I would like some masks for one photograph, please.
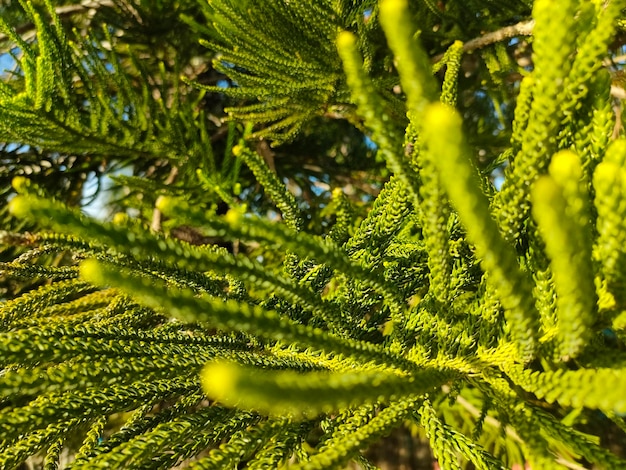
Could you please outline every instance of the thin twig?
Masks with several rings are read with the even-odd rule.
[[[60,18],[86,12],[103,7],[113,7],[115,3],[111,0],[85,0],[79,4],[60,6],[55,8],[55,12]],[[25,40],[32,38],[36,34],[35,25],[31,22],[27,22],[15,28],[16,33],[23,36]],[[5,34],[0,33],[0,42],[1,42],[10,38]]]
[[[482,36],[467,41],[463,46],[463,53],[468,53],[495,43],[518,36],[531,36],[535,24],[535,20],[527,20],[513,25],[502,28],[492,32],[487,33]],[[443,58],[444,54],[442,53],[433,57],[431,60],[434,64]]]

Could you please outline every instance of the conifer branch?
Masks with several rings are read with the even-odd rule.
[[[330,466],[345,464],[354,454],[359,448],[374,440],[385,433],[404,419],[415,405],[417,400],[410,398],[399,400],[393,403],[388,407],[384,409],[375,417],[365,424],[359,427],[354,432],[347,435],[343,435],[337,431],[338,436],[331,440],[327,441],[324,449],[311,457],[309,461],[301,464],[295,468],[305,470],[314,470],[326,468]]]
[[[442,105],[432,105],[428,110],[425,118],[431,125],[425,137],[430,148],[439,150],[445,156],[436,161],[446,189],[477,248],[483,265],[488,275],[488,282],[493,282],[500,300],[505,308],[514,339],[519,344],[521,356],[529,360],[534,354],[539,326],[538,314],[533,304],[530,283],[519,267],[512,247],[500,236],[497,225],[491,216],[488,202],[484,194],[480,191],[477,172],[471,165],[471,160],[461,130],[460,120],[453,110]],[[458,177],[455,181],[445,178],[445,174],[455,173]]]
[[[322,412],[329,413],[342,408],[356,406],[366,403],[386,402],[415,395],[421,395],[440,386],[455,375],[448,372],[431,369],[426,369],[405,377],[389,374],[359,372],[347,373],[317,372],[301,373],[290,371],[272,371],[260,372],[223,362],[215,362],[206,366],[202,373],[203,388],[209,396],[223,403],[277,415],[293,415],[311,418]]]

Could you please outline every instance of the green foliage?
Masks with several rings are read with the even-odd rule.
[[[14,297],[0,304],[0,467],[15,468],[27,461],[52,469],[68,454],[67,468],[343,468],[351,463],[374,469],[364,450],[400,426],[424,434],[441,468],[499,469],[529,463],[535,468],[626,468],[625,456],[611,453],[599,426],[624,439],[626,306],[626,141],[615,123],[609,76],[601,63],[622,13],[622,2],[535,1],[532,72],[512,63],[505,35],[483,40],[481,77],[496,88],[488,94],[494,109],[480,117],[484,123],[467,122],[479,93],[463,76],[469,35],[478,27],[500,25],[530,14],[524,2],[410,3],[405,0],[362,1],[213,1],[179,12],[200,43],[218,53],[213,66],[231,80],[225,90],[187,73],[184,65],[147,67],[130,49],[102,48],[102,40],[116,43],[107,25],[88,36],[67,32],[52,3],[23,2],[19,18],[31,19],[37,38],[28,43],[2,19],[0,27],[19,50],[16,73],[0,84],[0,140],[43,151],[133,161],[139,166],[162,161],[171,178],[118,175],[117,184],[128,189],[127,211],[106,222],[81,214],[80,204],[13,170],[10,228],[27,224],[39,231],[2,233],[1,243],[20,253],[1,265],[2,276],[21,283]],[[277,152],[296,144],[299,135],[315,135],[315,121],[343,118],[370,136],[388,173],[378,193],[358,200],[333,187],[323,209],[289,186],[296,178],[276,171],[273,151],[261,139],[269,139]],[[232,98],[223,147],[216,146],[206,97],[220,91]],[[495,102],[506,98],[507,66],[521,77],[513,120]],[[507,165],[500,191],[489,173]],[[500,115],[502,136],[493,131],[493,115]],[[320,123],[320,142],[335,135]]]
[[[160,45],[143,44],[156,19],[143,15],[144,37],[140,39],[119,10],[107,4],[96,10],[93,25],[84,26],[80,13],[68,23],[63,13],[64,9],[48,1],[34,2],[23,1],[11,9],[22,8],[26,23],[13,28],[1,15],[0,29],[11,41],[10,51],[16,60],[13,69],[2,73],[3,79],[0,83],[0,159],[0,177],[2,204],[0,215],[6,228],[14,227],[15,219],[7,217],[6,203],[14,194],[9,184],[14,175],[27,175],[50,194],[76,207],[90,197],[86,180],[125,170],[139,176],[150,175],[152,182],[185,188],[187,194],[200,190],[195,170],[222,166],[220,155],[208,154],[205,149],[211,146],[218,119],[212,115],[217,112],[202,92],[197,92],[181,82],[179,76],[183,71],[199,76],[189,63],[200,48],[196,38],[188,34],[174,38],[169,32],[163,35]],[[196,9],[181,1],[173,10],[159,17],[159,28],[180,29],[180,21],[172,17],[184,11],[190,13]],[[25,41],[15,31],[30,27],[37,33],[33,41]],[[148,6],[136,5],[135,15],[144,14]],[[216,143],[216,150],[223,146],[221,141]],[[104,184],[98,179],[98,188]]]

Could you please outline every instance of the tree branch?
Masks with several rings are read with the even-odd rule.
[[[495,43],[518,36],[528,36],[532,34],[535,22],[534,20],[527,20],[514,25],[508,26],[492,32],[487,33],[482,36],[470,40],[463,45],[463,53],[468,53]],[[433,57],[431,60],[434,64],[443,58],[444,54],[442,53]]]
[[[55,10],[56,14],[61,18],[76,14],[85,13],[103,7],[113,7],[114,3],[113,0],[83,0],[81,3],[73,5],[67,5],[56,7]],[[23,36],[24,40],[28,40],[35,36],[36,33],[34,24],[31,22],[27,22],[15,28],[16,33]],[[0,43],[10,38],[5,34],[0,33]]]

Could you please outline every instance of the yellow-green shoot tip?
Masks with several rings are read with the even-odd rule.
[[[405,0],[382,0],[379,7],[381,15],[387,16],[404,15],[405,11],[408,7],[408,2]]]
[[[113,223],[116,225],[122,225],[126,223],[129,219],[129,215],[123,212],[118,212],[114,214],[113,219]]]
[[[155,207],[162,212],[169,215],[175,213],[176,208],[177,204],[174,198],[166,196],[159,196],[156,201]]]
[[[554,180],[555,179],[545,175],[538,178],[534,183],[531,189],[531,198],[536,207],[539,205],[544,206],[559,197],[562,197],[560,188]]]
[[[241,145],[234,145],[232,149],[232,153],[235,157],[239,157],[242,153],[244,149],[245,148]]]
[[[12,183],[11,183],[14,190],[19,193],[23,193],[30,184],[30,180],[23,176],[17,176],[12,179]]]
[[[239,371],[237,365],[226,361],[215,361],[207,364],[201,372],[201,385],[206,395],[210,398],[225,403],[235,403],[234,397],[239,379]]]
[[[102,285],[106,283],[105,276],[101,264],[97,260],[93,259],[88,259],[80,263],[79,270],[79,274],[81,278],[93,284],[98,285]]]
[[[233,208],[228,210],[224,217],[227,223],[233,228],[237,228],[241,226],[244,217],[244,213],[242,209],[238,208]]]
[[[357,41],[356,36],[352,33],[348,31],[341,31],[337,37],[337,46],[339,49],[348,48],[354,47]]]
[[[446,129],[452,125],[456,125],[458,120],[460,121],[455,111],[451,106],[441,103],[433,103],[426,108],[424,122],[433,129]]]
[[[615,182],[619,181],[621,172],[621,167],[613,162],[604,161],[598,164],[594,172],[594,181],[596,184],[602,182],[610,182],[610,184],[615,184]]]
[[[579,156],[575,153],[569,150],[563,150],[554,155],[549,166],[549,173],[561,184],[567,181],[573,180],[576,181],[582,177],[582,168]]]
[[[22,196],[16,196],[9,202],[8,207],[9,212],[14,216],[18,218],[26,218],[30,213],[30,205],[26,197]]]

